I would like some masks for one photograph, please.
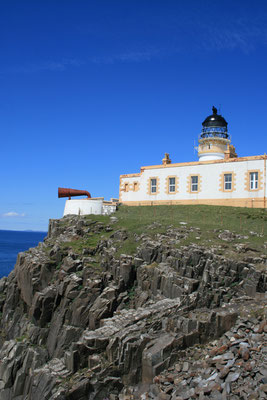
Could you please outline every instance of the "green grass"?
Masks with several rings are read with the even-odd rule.
[[[98,233],[90,233],[84,237],[76,241],[64,243],[63,248],[71,247],[75,252],[81,254],[84,248],[95,248],[101,239],[110,237],[117,229],[126,229],[129,238],[116,244],[117,248],[116,256],[123,254],[134,254],[140,242],[135,240],[135,234],[139,235],[144,234],[154,237],[159,233],[163,235],[168,227],[179,228],[180,232],[190,227],[194,228],[185,239],[180,240],[178,247],[188,245],[192,243],[208,247],[213,246],[221,246],[218,254],[234,257],[236,252],[234,245],[238,243],[246,243],[261,254],[266,254],[266,250],[263,243],[267,241],[267,210],[259,209],[202,205],[174,205],[146,206],[132,207],[121,205],[116,213],[111,215],[118,218],[118,222],[110,224],[110,216],[90,215],[82,218],[89,221],[101,222],[105,225],[111,225],[113,229],[112,233],[102,230]],[[237,234],[248,236],[248,239],[236,239],[232,242],[225,242],[218,238],[219,232],[214,230],[228,230]],[[154,222],[158,223],[158,225],[150,227]],[[251,231],[256,233],[257,235],[250,234]],[[186,223],[186,225],[180,224],[181,222]],[[201,229],[199,233],[196,228]]]
[[[116,255],[118,258],[120,254],[133,255],[136,253],[136,250],[139,243],[134,240],[134,238],[132,234],[131,235],[130,233],[129,238],[122,242],[117,250],[115,255]]]
[[[237,232],[242,233],[253,231],[259,234],[263,233],[267,234],[267,212],[262,209],[257,209],[233,207],[214,206],[202,205],[170,205],[162,205],[158,206],[147,206],[133,207],[121,206],[115,215],[119,220],[119,225],[130,231],[140,234],[147,231],[147,226],[155,222],[161,222],[163,229],[170,225],[181,227],[180,222],[187,222],[187,224],[204,230],[209,229],[226,229]],[[161,231],[162,227],[157,229]]]
[[[180,240],[178,247],[188,245],[192,243],[208,247],[213,246],[221,246],[222,248],[218,254],[238,258],[234,245],[238,243],[247,243],[261,254],[266,254],[266,250],[263,246],[264,242],[267,241],[267,212],[262,209],[256,209],[231,207],[200,205],[163,205],[161,206],[142,206],[138,207],[120,206],[118,211],[114,214],[118,219],[118,223],[113,227],[118,229],[123,228],[128,232],[129,237],[117,250],[117,254],[121,253],[134,254],[135,250],[139,243],[134,240],[134,234],[147,234],[153,237],[158,233],[164,234],[167,228],[171,226],[180,230],[190,227],[194,228],[193,232],[190,232],[187,238]],[[218,238],[218,233],[214,230],[227,230],[244,236],[248,236],[248,239],[236,239],[231,242],[225,242]],[[155,222],[161,224],[153,228],[150,226]],[[201,229],[199,234],[195,228]],[[256,233],[257,235],[250,234],[251,231]],[[180,224],[185,221],[186,225]]]
[[[68,242],[64,242],[63,249],[72,248],[74,252],[78,254],[82,254],[83,249],[84,249],[88,248],[93,249],[96,247],[100,240],[105,238],[106,237],[110,236],[110,233],[102,232],[98,233],[91,234],[93,233],[91,233],[84,237],[77,240],[72,241]]]
[[[93,261],[85,265],[85,268],[96,272],[101,272],[102,270],[101,266],[100,265],[99,261]]]
[[[21,335],[23,336],[17,337],[15,339],[17,342],[21,342],[29,338],[25,335]]]
[[[107,215],[97,215],[91,214],[89,215],[77,217],[78,218],[80,218],[86,222],[87,220],[89,226],[91,221],[100,222],[104,223],[102,224],[106,224],[110,221],[110,217]],[[69,225],[69,216],[65,216],[67,217],[63,217],[60,221],[60,225],[61,227],[65,227]]]

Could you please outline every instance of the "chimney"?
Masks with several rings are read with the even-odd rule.
[[[162,160],[162,164],[164,165],[171,164],[171,161],[169,157],[169,153],[165,153],[165,156]]]

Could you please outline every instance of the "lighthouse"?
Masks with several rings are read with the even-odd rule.
[[[230,136],[228,132],[228,124],[224,118],[218,114],[217,110],[213,105],[212,110],[213,113],[206,118],[202,124],[202,131],[199,137],[198,144],[198,153],[199,161],[204,161],[219,160],[224,159],[233,158],[237,157],[234,146],[231,144],[231,140]]]

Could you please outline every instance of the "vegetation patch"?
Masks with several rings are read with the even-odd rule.
[[[84,249],[88,249],[92,252],[95,250],[98,244],[101,239],[97,233],[94,233],[82,238],[80,238],[76,240],[68,242],[64,242],[63,249],[72,248],[75,253],[82,254],[82,253]]]
[[[118,245],[117,250],[115,254],[116,257],[118,257],[122,254],[133,255],[135,254],[137,249],[138,243],[134,238],[132,234],[130,234],[128,238],[124,241],[119,244]]]
[[[135,206],[131,207],[122,205],[114,215],[119,219],[119,226],[129,231],[141,234],[150,231],[157,233],[163,232],[164,228],[170,225],[177,227],[181,227],[181,223],[198,227],[202,230],[219,229],[227,229],[231,231],[247,233],[252,231],[259,235],[263,234],[267,234],[267,212],[263,209],[253,209],[249,208],[245,209],[240,207],[213,206],[203,205],[169,205],[147,206]],[[150,225],[158,221],[161,225],[153,229]]]
[[[25,335],[23,335],[21,336],[16,338],[17,343],[18,342],[22,342],[28,339],[29,338]]]
[[[128,236],[126,240],[116,241],[115,246],[117,259],[122,254],[134,255],[140,243],[140,237],[147,236],[157,240],[157,235],[163,235],[167,237],[161,241],[167,245],[170,239],[166,233],[170,229],[176,229],[182,234],[174,247],[180,247],[194,244],[208,248],[213,248],[214,252],[220,255],[236,259],[242,259],[244,255],[248,255],[253,253],[266,254],[267,226],[267,215],[266,210],[262,209],[201,205],[170,205],[148,206],[131,206],[120,205],[118,211],[111,216],[117,218],[117,222],[111,222],[109,215],[90,215],[81,217],[87,227],[92,226],[92,231],[77,239],[63,244],[63,250],[70,248],[77,254],[82,254],[84,249],[88,249],[90,254],[94,254],[100,241],[107,239],[117,230],[125,230]],[[218,236],[225,231],[233,233],[231,240],[224,240]],[[238,244],[249,245],[249,250],[237,251]],[[111,226],[112,230],[107,232],[104,227]]]
[[[249,245],[252,251],[266,254],[267,227],[267,212],[263,209],[256,209],[235,207],[200,205],[170,205],[148,206],[127,206],[121,205],[118,211],[113,215],[118,218],[118,222],[112,227],[115,229],[125,229],[129,235],[127,240],[118,248],[117,253],[134,254],[139,243],[135,240],[135,235],[148,235],[153,238],[160,234],[165,234],[169,228],[178,228],[181,232],[185,231],[189,232],[186,236],[178,241],[177,247],[186,246],[193,244],[208,247],[217,247],[219,254],[233,258],[240,258],[237,253],[236,246],[241,243]],[[227,230],[234,233],[233,238],[228,242],[219,238],[220,233]]]

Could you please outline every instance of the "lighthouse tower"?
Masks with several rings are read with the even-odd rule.
[[[237,157],[234,146],[231,145],[230,135],[229,135],[227,127],[228,123],[226,121],[221,115],[217,114],[217,109],[213,106],[212,108],[213,114],[207,117],[202,124],[202,131],[199,137],[198,153],[199,161],[204,161],[225,159]]]

